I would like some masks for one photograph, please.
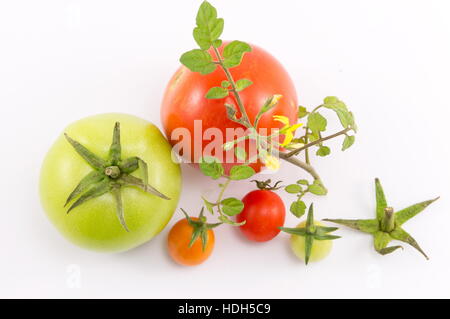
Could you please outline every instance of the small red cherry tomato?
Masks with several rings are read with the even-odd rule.
[[[238,222],[247,221],[244,225],[240,226],[242,233],[250,240],[260,242],[269,241],[278,235],[280,231],[279,227],[284,226],[285,216],[285,207],[283,202],[277,194],[270,190],[262,189],[264,190],[256,190],[249,193],[243,198],[244,210],[236,217]]]

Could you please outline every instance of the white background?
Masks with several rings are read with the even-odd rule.
[[[410,204],[440,195],[442,199],[405,225],[432,259],[428,262],[410,246],[384,258],[373,251],[371,237],[345,229],[338,231],[344,238],[336,241],[332,253],[325,261],[306,267],[290,253],[288,236],[283,234],[269,243],[255,244],[245,241],[236,229],[222,227],[216,230],[217,242],[213,256],[202,267],[186,268],[175,265],[166,254],[165,243],[169,226],[154,240],[133,251],[117,255],[99,254],[83,250],[64,240],[45,217],[38,199],[38,177],[42,159],[54,140],[67,124],[94,113],[123,112],[134,114],[160,125],[159,108],[165,86],[177,66],[180,54],[195,47],[191,34],[199,1],[47,1],[2,1],[0,5],[0,106],[1,168],[0,297],[34,297],[223,298],[411,297],[450,297],[450,205],[447,197],[450,184],[449,110],[450,38],[450,1],[355,1],[294,1],[230,0],[213,2],[226,22],[224,38],[245,40],[262,46],[276,56],[288,70],[296,84],[301,105],[317,106],[326,95],[338,95],[353,110],[360,128],[354,147],[343,153],[339,151],[341,141],[334,141],[332,156],[314,161],[330,191],[326,198],[314,198],[317,218],[370,218],[375,215],[373,177],[380,177],[391,205],[399,209]],[[184,193],[179,204],[196,213],[201,205],[200,194],[212,195],[215,185],[192,168],[184,167]],[[286,163],[277,178],[292,182],[305,175]],[[241,197],[253,187],[244,181],[228,194]],[[297,220],[290,215],[286,225],[294,226]],[[73,285],[75,275],[80,275],[79,287]],[[293,197],[281,193],[287,205]],[[182,216],[178,210],[170,225]]]

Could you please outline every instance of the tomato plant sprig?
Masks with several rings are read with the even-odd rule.
[[[276,170],[279,166],[278,157],[307,171],[313,178],[313,183],[301,193],[296,202],[291,205],[291,212],[298,217],[304,214],[306,206],[302,199],[305,194],[326,195],[327,190],[319,175],[312,165],[310,160],[309,149],[314,146],[318,147],[316,154],[320,156],[328,156],[332,150],[323,143],[329,140],[344,135],[342,150],[349,148],[355,141],[354,135],[348,135],[352,131],[356,133],[357,128],[352,114],[344,103],[335,97],[327,97],[322,104],[315,108],[310,112],[304,107],[300,106],[298,112],[298,118],[306,118],[305,132],[303,136],[295,138],[294,133],[302,124],[289,124],[289,118],[282,116],[274,116],[274,120],[286,124],[280,131],[268,136],[258,134],[258,124],[262,116],[277,105],[282,96],[274,92],[273,96],[269,96],[252,124],[247,114],[246,109],[239,93],[253,84],[252,80],[244,78],[235,80],[229,69],[239,66],[246,53],[252,51],[251,46],[244,42],[235,40],[224,46],[222,55],[219,50],[223,43],[220,38],[224,28],[224,20],[217,17],[217,11],[209,2],[204,1],[199,8],[196,19],[196,26],[193,32],[193,36],[199,47],[183,54],[179,61],[193,72],[198,72],[204,75],[214,72],[219,67],[223,70],[226,78],[220,85],[209,89],[204,98],[209,99],[221,99],[227,97],[230,93],[234,96],[237,106],[228,103],[224,104],[229,119],[247,128],[248,135],[224,144],[223,147],[226,151],[235,148],[235,154],[238,159],[246,158],[245,150],[237,146],[238,142],[247,139],[255,140],[258,152],[254,158],[250,158],[247,162],[259,159],[269,168]],[[327,126],[327,119],[320,113],[321,109],[330,109],[336,113],[343,127],[341,131],[327,136],[323,136]],[[295,156],[303,152],[305,156],[305,162]],[[280,135],[286,136],[281,144],[278,140]],[[212,48],[213,55],[208,52]]]
[[[79,183],[66,200],[65,207],[73,201],[74,201],[66,213],[68,213],[77,207],[90,200],[101,196],[109,192],[112,194],[116,202],[117,212],[117,216],[124,229],[129,232],[125,220],[122,200],[121,187],[136,187],[148,193],[159,197],[166,200],[171,200],[169,198],[150,185],[148,183],[148,168],[147,163],[138,157],[133,157],[122,160],[122,153],[120,129],[120,123],[116,122],[114,127],[113,140],[109,152],[108,159],[104,160],[93,153],[81,144],[65,134],[65,138],[74,149],[94,170],[84,177]],[[140,168],[143,179],[130,175]]]
[[[388,246],[392,240],[398,240],[407,243],[416,249],[427,259],[429,259],[425,253],[413,237],[402,228],[403,224],[424,210],[428,206],[440,197],[418,203],[401,210],[394,213],[394,209],[388,206],[382,186],[378,178],[375,179],[376,197],[376,219],[353,220],[345,219],[325,219],[323,220],[339,224],[370,234],[374,237],[374,247],[377,252],[382,255],[390,254],[403,246]]]

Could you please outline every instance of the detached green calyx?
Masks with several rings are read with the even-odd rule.
[[[376,192],[376,219],[360,220],[332,219],[326,219],[324,220],[340,224],[370,234],[374,236],[374,246],[377,252],[383,255],[391,253],[399,248],[404,248],[401,246],[393,246],[387,247],[392,240],[398,240],[407,243],[419,251],[427,259],[429,259],[413,237],[400,227],[406,222],[424,210],[429,205],[440,197],[430,200],[421,202],[394,213],[393,208],[388,206],[380,181],[377,177],[375,180]]]
[[[98,157],[82,145],[65,134],[67,140],[75,150],[94,170],[84,177],[73,191],[68,197],[64,207],[74,200],[77,199],[70,207],[67,212],[68,213],[82,204],[92,199],[103,195],[109,192],[114,196],[117,207],[117,215],[121,224],[128,233],[129,230],[125,222],[121,192],[121,188],[125,186],[131,186],[136,187],[150,194],[169,200],[169,198],[148,184],[148,168],[146,162],[137,157],[133,157],[123,160],[121,159],[122,155],[120,137],[120,123],[116,122],[114,129],[113,138],[107,161]],[[143,179],[130,175],[134,172],[141,168]]]
[[[281,231],[294,235],[305,237],[305,264],[307,265],[309,261],[312,252],[313,244],[314,240],[332,240],[341,238],[342,237],[328,234],[335,231],[339,229],[336,227],[330,227],[318,226],[314,224],[313,207],[312,203],[309,208],[308,213],[307,219],[305,227],[291,228],[280,227]]]
[[[202,242],[202,249],[204,252],[207,246],[208,238],[208,231],[221,225],[223,223],[208,224],[205,216],[204,215],[204,207],[202,207],[198,220],[194,220],[189,216],[185,210],[181,208],[181,210],[185,216],[189,224],[193,229],[191,240],[188,247],[191,248],[194,244],[199,237]]]

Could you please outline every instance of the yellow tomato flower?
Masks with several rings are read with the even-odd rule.
[[[269,155],[267,155],[267,156],[264,161],[265,161],[265,166],[269,169],[273,171],[276,171],[280,168],[280,164],[279,159],[273,156]]]
[[[303,125],[300,123],[290,126],[289,119],[285,116],[275,115],[273,117],[275,121],[278,121],[286,125],[281,129],[281,131],[285,136],[285,138],[281,145],[283,147],[289,144],[293,139],[295,130],[296,130]]]
[[[272,107],[276,105],[280,100],[283,96],[279,94],[277,94],[273,96],[271,101],[269,105],[269,107]]]
[[[273,118],[274,120],[282,123],[285,124],[285,127],[290,125],[288,117],[279,115],[274,115]]]

